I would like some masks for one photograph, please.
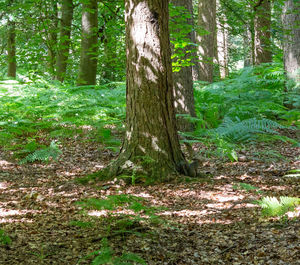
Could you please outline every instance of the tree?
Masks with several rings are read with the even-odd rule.
[[[193,59],[196,55],[190,51],[195,48],[189,44],[191,43],[195,43],[192,18],[192,0],[172,0],[171,2],[175,7],[179,8],[180,17],[176,16],[172,19],[175,21],[174,30],[174,38],[173,42],[175,47],[173,49],[173,56],[175,61],[178,60],[177,64],[180,66],[173,74],[174,88],[174,95],[176,114],[186,114],[195,118],[196,115],[194,103],[193,76]],[[193,123],[189,122],[186,118],[178,117],[177,120],[177,126],[180,131],[192,131],[194,127]],[[198,77],[199,73],[196,74],[198,68],[194,68],[194,75]],[[179,20],[180,24],[175,22]],[[180,34],[179,38],[176,37]],[[183,33],[180,32],[182,29]],[[178,54],[181,56],[176,56]]]
[[[125,138],[117,160],[113,162],[108,169],[110,176],[118,175],[122,173],[127,173],[132,174],[135,172],[144,173],[156,179],[163,180],[167,177],[178,173],[181,164],[186,165],[185,159],[180,147],[176,126],[172,74],[172,68],[170,54],[168,18],[169,20],[168,0],[125,0],[126,39],[127,58],[126,109],[126,129]]]
[[[215,46],[216,40],[215,42],[216,34],[216,0],[199,0],[198,11],[198,26],[203,30],[203,34],[198,34],[199,50],[199,54],[201,58],[200,67],[200,80],[209,82],[213,82],[213,60],[215,56],[215,52],[216,48]]]
[[[16,26],[14,21],[8,20],[8,40],[7,45],[8,57],[8,69],[7,76],[15,78],[16,76],[16,44],[15,40],[16,34]]]
[[[61,5],[61,19],[60,28],[59,41],[57,58],[56,65],[56,79],[62,82],[63,82],[66,74],[67,64],[68,59],[71,40],[70,39],[71,32],[71,28],[73,16],[73,8],[74,10],[73,1],[71,0],[62,0]]]
[[[271,43],[271,5],[270,0],[259,0],[254,7],[254,12],[255,16],[254,20],[255,40],[255,58],[254,63],[258,65],[258,64],[272,62]]]
[[[287,0],[284,5],[282,19],[284,34],[283,46],[284,50],[284,64],[285,70],[289,78],[291,78],[300,83],[300,3],[296,1],[292,0]]]
[[[95,85],[96,83],[97,64],[98,36],[98,5],[97,0],[86,0],[82,5],[82,36],[81,45],[80,64],[79,75],[77,83],[79,85]]]

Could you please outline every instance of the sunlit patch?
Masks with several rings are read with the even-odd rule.
[[[32,215],[40,212],[41,211],[27,210],[10,210],[2,208],[0,208],[0,223],[6,223],[25,222],[33,222],[33,220],[29,217],[32,217]],[[20,216],[21,218],[8,218],[6,217],[11,217],[13,216]],[[21,216],[25,215],[27,217],[22,217]]]
[[[160,215],[165,216],[169,216],[173,217],[175,216],[180,217],[184,217],[193,218],[193,223],[204,224],[209,224],[213,223],[213,224],[217,223],[222,224],[229,224],[233,223],[233,221],[226,219],[217,219],[214,217],[212,217],[215,212],[216,211],[206,210],[190,210],[184,209],[186,210],[176,211],[166,211],[160,214]],[[197,217],[197,219],[194,218]]]
[[[114,216],[123,215],[135,215],[135,212],[133,210],[127,209],[123,209],[121,210],[116,210],[112,211],[104,210],[97,210],[89,211],[88,214],[89,216],[102,217]]]
[[[25,222],[28,223],[33,223],[33,220],[32,219],[24,218],[19,219],[5,218],[0,218],[0,223],[25,223]]]
[[[0,189],[7,189],[9,186],[9,184],[5,182],[0,182]]]

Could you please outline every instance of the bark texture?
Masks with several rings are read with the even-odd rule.
[[[284,31],[284,39],[283,43],[284,51],[284,66],[288,77],[293,79],[297,82],[300,82],[300,2],[292,0],[287,0],[284,7],[282,19]]]
[[[155,179],[162,181],[171,176],[177,173],[179,163],[186,163],[182,152],[181,151],[176,126],[174,103],[171,58],[170,60],[170,50],[168,21],[169,17],[168,6],[168,0],[125,0],[125,6],[127,61],[126,120],[126,132],[124,142],[117,160],[109,167],[109,176],[118,175],[125,172],[141,172]]]
[[[48,50],[48,62],[50,70],[50,71],[53,75],[54,79],[55,77],[55,68],[57,52],[57,36],[58,18],[58,14],[57,1],[53,0],[51,0],[50,3],[50,11],[48,15],[48,19],[49,18],[51,22],[49,26],[48,38],[46,43]]]
[[[8,69],[7,76],[15,78],[16,76],[16,41],[15,43],[16,31],[15,22],[11,21],[8,21],[8,41],[7,45],[8,57],[7,56],[8,62]]]
[[[174,91],[174,95],[176,114],[186,114],[193,117],[196,117],[195,106],[194,101],[193,78],[193,65],[187,66],[181,68],[179,72],[173,72]],[[194,129],[194,125],[186,119],[179,116],[177,119],[177,126],[180,131],[191,131]],[[182,6],[192,15],[192,0],[171,0],[172,4],[175,6]],[[185,55],[183,59],[186,60],[190,58],[190,54],[186,52],[194,48],[187,45],[183,51]],[[186,37],[189,41],[195,43],[194,32],[190,32]],[[194,72],[195,78],[199,78],[199,71],[197,75],[197,68],[194,68]],[[187,19],[186,23],[192,25],[192,16],[188,19]],[[195,54],[191,56],[196,56]]]
[[[97,0],[89,0],[84,2],[83,6],[82,17],[82,34],[81,47],[80,64],[79,75],[77,83],[79,85],[95,85],[96,83],[97,64],[98,38],[98,5]]]
[[[70,45],[71,26],[73,17],[73,9],[74,9],[72,0],[62,0],[61,4],[61,14],[62,12],[61,19],[58,51],[56,65],[56,79],[62,82],[63,82],[66,74]]]
[[[205,35],[199,34],[197,38],[199,43],[199,53],[201,62],[200,63],[200,80],[209,82],[213,82],[213,71],[214,67],[213,64],[213,60],[215,56],[215,52],[216,48],[215,46],[216,40],[215,42],[216,34],[216,0],[199,0],[198,11],[198,26],[205,30]]]
[[[255,64],[258,65],[262,63],[267,63],[272,62],[271,43],[271,5],[270,0],[260,0],[254,7],[255,17],[254,21],[255,39]]]
[[[218,19],[217,24],[217,55],[219,67],[220,75],[221,78],[225,78],[229,75],[228,58],[228,33],[226,19],[224,15],[220,15],[220,19]]]

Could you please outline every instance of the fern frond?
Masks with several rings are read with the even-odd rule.
[[[227,117],[226,116],[223,122],[218,128],[213,131],[222,137],[223,137],[231,141],[241,142],[253,139],[253,136],[258,133],[279,134],[275,129],[282,129],[286,127],[274,121],[267,119],[263,119],[259,120],[255,118],[253,118],[241,121],[234,121]]]

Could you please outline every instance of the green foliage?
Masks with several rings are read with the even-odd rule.
[[[227,117],[225,117],[222,124],[218,128],[214,130],[220,137],[224,138],[229,141],[237,143],[239,142],[243,142],[255,139],[255,135],[259,133],[260,134],[268,133],[269,134],[275,134],[279,133],[274,129],[283,129],[287,127],[283,126],[276,122],[268,119],[264,119],[258,120],[255,118],[248,119],[241,121],[240,120],[234,121]]]
[[[106,144],[116,151],[120,144],[120,140],[112,137],[110,130],[112,128],[122,131],[122,126],[125,119],[125,83],[112,83],[115,89],[108,89],[103,86],[95,88],[62,86],[52,82],[40,81],[30,84],[22,84],[16,81],[12,82],[8,81],[0,81],[0,144],[5,148],[13,151],[15,156],[19,158],[29,155],[38,150],[48,148],[44,143],[54,140],[63,141],[79,135],[83,135],[92,141],[97,141]],[[28,158],[28,162],[35,160],[35,157],[47,160],[40,152]],[[47,153],[55,149],[50,148]]]
[[[288,142],[296,146],[300,145],[297,141],[280,134],[282,131],[295,129],[290,126],[299,124],[299,109],[290,109],[286,107],[287,99],[292,97],[295,93],[293,89],[286,91],[285,84],[285,78],[282,65],[278,63],[266,64],[251,68],[245,68],[232,76],[232,78],[219,82],[207,85],[197,82],[195,84],[195,102],[197,102],[196,108],[198,119],[195,119],[197,126],[196,132],[190,133],[184,133],[185,138],[204,143],[207,147],[205,156],[210,156],[215,155],[228,158],[232,161],[237,161],[236,149],[238,149],[240,144],[245,144],[250,142],[265,141],[279,141]]]
[[[149,207],[143,204],[144,200],[143,198],[125,194],[121,194],[119,195],[111,195],[104,199],[100,199],[90,198],[84,201],[78,202],[79,205],[85,209],[92,209],[113,211],[123,209],[131,210],[135,214],[120,214],[110,213],[109,216],[107,228],[107,237],[115,235],[119,235],[123,236],[128,233],[140,236],[143,234],[139,233],[143,230],[143,223],[148,222],[154,224],[162,222],[156,214],[157,209],[153,207]],[[108,241],[105,236],[102,240],[102,248],[88,255],[85,259],[93,256],[97,256],[93,259],[92,264],[147,264],[144,260],[137,255],[132,253],[124,253],[121,257],[115,256],[112,249],[108,245]]]
[[[192,19],[191,15],[185,7],[181,6],[176,6],[171,4],[169,5],[170,17],[169,23],[170,29],[170,40],[173,49],[171,58],[172,62],[173,72],[179,72],[182,67],[193,65],[192,60],[196,58],[192,54],[196,51],[197,43],[192,43],[189,36],[194,30],[192,24],[186,22]]]
[[[91,257],[96,256],[92,261],[91,265],[109,264],[113,265],[128,264],[140,264],[145,265],[147,264],[144,259],[143,260],[140,256],[133,253],[125,253],[121,256],[119,257],[114,255],[114,251],[109,246],[107,238],[103,238],[101,244],[102,245],[99,250],[95,251],[88,255],[85,259]]]
[[[93,226],[93,223],[89,222],[87,222],[72,220],[74,221],[70,221],[69,225],[78,227],[83,228],[88,228]]]
[[[263,198],[257,202],[262,208],[262,212],[263,216],[271,216],[269,217],[276,216],[281,216],[288,212],[288,211],[292,211],[294,210],[296,206],[300,204],[300,198],[292,197],[280,197],[280,201],[275,197],[265,197]]]
[[[4,230],[0,229],[0,245],[4,245],[5,246],[10,245],[12,241],[10,237],[6,234]]]
[[[248,192],[251,192],[256,191],[257,193],[261,193],[263,192],[259,190],[259,188],[247,183],[238,183],[237,185],[233,185],[233,189],[237,190],[239,189],[244,190]]]
[[[300,178],[300,169],[293,169],[295,170],[291,170],[287,173],[289,174],[284,175],[284,177],[293,178],[297,178],[295,179]]]
[[[57,145],[55,141],[50,142],[50,146],[42,149],[39,149],[28,155],[23,159],[19,162],[22,164],[30,162],[38,161],[47,162],[51,159],[55,160],[59,159],[58,158],[62,153],[62,152]]]

